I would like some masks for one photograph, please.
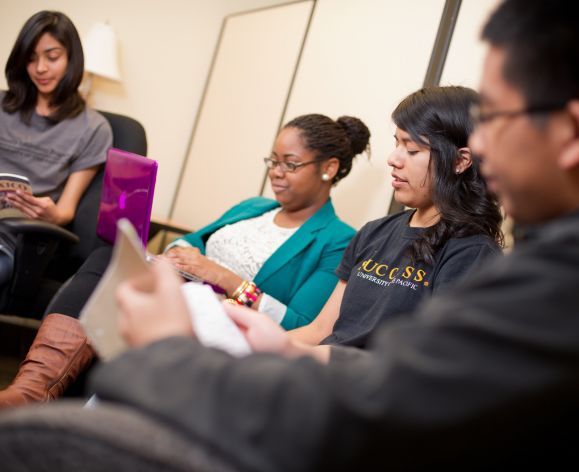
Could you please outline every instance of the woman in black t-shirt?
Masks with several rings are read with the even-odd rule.
[[[488,256],[499,253],[502,242],[500,227],[502,219],[496,199],[487,189],[479,170],[480,163],[468,147],[468,137],[473,128],[469,110],[477,101],[477,92],[463,87],[433,87],[420,90],[405,98],[393,112],[392,117],[396,125],[395,148],[387,161],[392,170],[394,197],[397,202],[412,209],[368,223],[358,233],[347,249],[336,272],[340,279],[332,295],[316,319],[310,324],[290,332],[290,338],[298,344],[339,344],[365,347],[369,335],[381,322],[412,311],[424,297],[454,283]]]

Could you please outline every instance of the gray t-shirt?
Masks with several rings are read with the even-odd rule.
[[[57,201],[70,174],[105,162],[107,149],[112,145],[112,132],[110,126],[104,117],[97,112],[87,107],[77,116],[71,119],[67,119],[55,124],[35,113],[32,115],[30,125],[26,124],[21,120],[20,113],[8,114],[0,107],[0,172],[14,173],[26,176],[30,180],[33,192],[37,196],[48,196]],[[5,92],[0,92],[0,104],[3,99]]]

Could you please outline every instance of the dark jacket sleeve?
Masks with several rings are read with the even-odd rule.
[[[579,260],[579,235],[559,235],[541,245],[493,261],[451,293],[447,292],[424,302],[416,314],[385,325],[375,335],[368,355],[346,355],[334,352],[327,368],[305,358],[289,361],[259,353],[239,360],[203,347],[191,340],[174,338],[129,353],[99,369],[93,379],[94,390],[101,398],[130,404],[170,424],[194,438],[203,438],[243,468],[258,470],[324,470],[354,468],[363,469],[377,464],[395,470],[469,461],[478,466],[499,457],[517,457],[530,460],[566,437],[576,437],[579,413],[579,291],[577,287]]]

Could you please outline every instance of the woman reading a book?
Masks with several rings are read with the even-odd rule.
[[[84,69],[84,59],[80,38],[74,25],[68,17],[59,12],[41,11],[30,18],[22,28],[9,56],[5,69],[8,91],[0,91],[0,173],[14,174],[28,179],[32,192],[18,190],[5,193],[3,204],[19,211],[25,216],[64,226],[73,219],[79,200],[100,166],[106,159],[106,152],[112,143],[112,132],[106,120],[95,111],[88,108],[78,92]],[[0,286],[10,280],[12,269],[13,240],[10,235],[0,233]]]
[[[337,218],[330,197],[331,187],[350,173],[354,157],[367,149],[371,132],[358,118],[344,116],[334,120],[324,115],[310,114],[293,119],[279,132],[270,155],[264,159],[275,200],[261,197],[252,198],[234,206],[213,223],[176,241],[166,251],[164,257],[178,268],[221,288],[231,299],[264,313],[287,330],[309,323],[317,314],[334,288],[338,279],[334,272],[355,230]],[[100,248],[93,253],[68,285],[52,302],[35,340],[12,385],[0,394],[0,407],[52,399],[62,394],[66,387],[93,359],[94,354],[76,318],[108,265],[111,248]],[[45,330],[58,319],[68,330],[60,332]]]

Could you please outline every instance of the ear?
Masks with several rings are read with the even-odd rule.
[[[455,161],[455,174],[461,174],[467,170],[472,164],[472,154],[470,148],[466,147],[458,149],[458,155]]]
[[[574,131],[572,137],[564,147],[563,150],[558,159],[559,166],[564,170],[571,170],[579,166],[579,100],[572,100],[569,104],[567,108],[573,122],[573,127]]]
[[[340,162],[337,158],[333,157],[330,158],[323,162],[322,168],[322,172],[328,174],[330,178],[330,183],[337,174],[340,166]]]

